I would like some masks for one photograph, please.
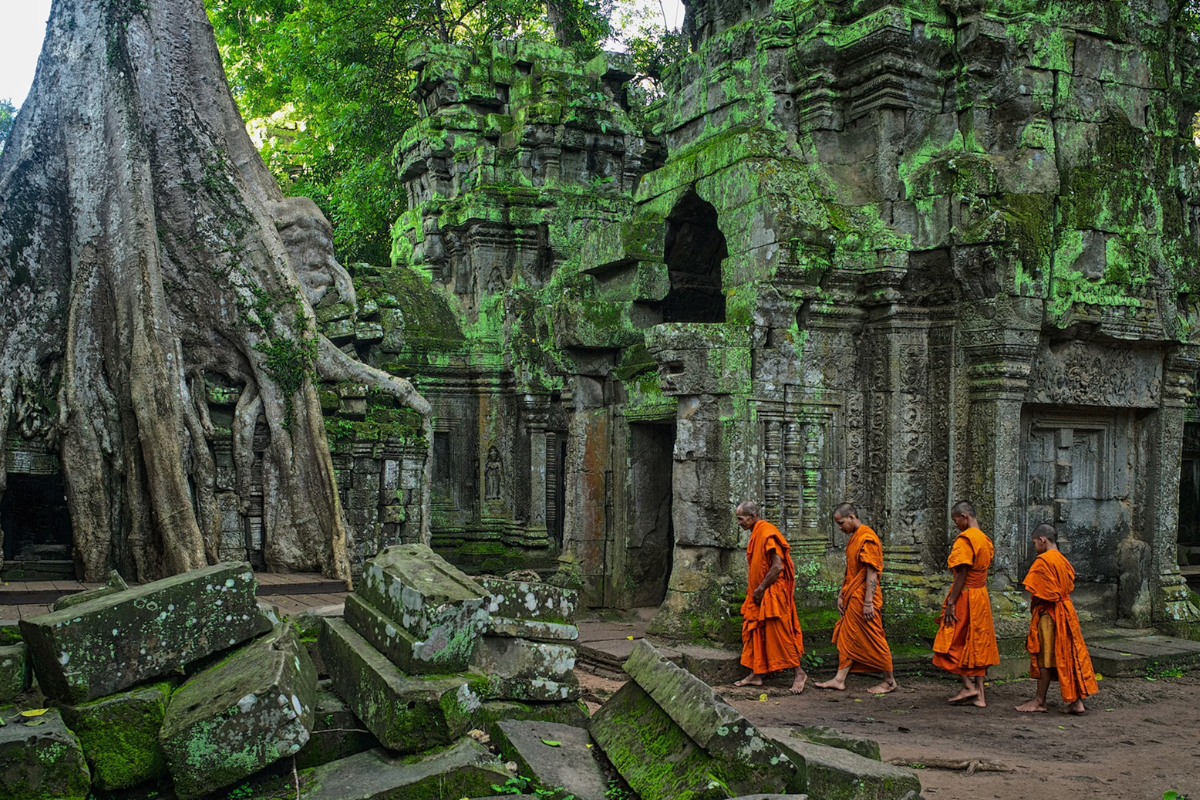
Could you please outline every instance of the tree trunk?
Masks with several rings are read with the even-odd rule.
[[[348,579],[344,523],[313,379],[348,374],[391,391],[429,420],[430,406],[405,382],[351,361],[317,334],[311,303],[325,291],[352,292],[345,271],[333,260],[327,223],[311,202],[285,198],[255,150],[229,92],[202,0],[55,0],[34,85],[0,158],[0,494],[6,485],[4,450],[9,433],[42,438],[59,451],[73,529],[75,558],[87,580],[100,580],[112,564],[139,581],[199,567],[215,560],[220,531],[205,379],[243,390],[232,425],[239,499],[248,506],[256,422],[265,415],[268,438],[262,469],[266,561],[275,570],[313,570]],[[279,228],[308,232],[299,238],[282,236]]]

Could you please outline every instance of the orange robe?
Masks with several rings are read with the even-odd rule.
[[[1054,636],[1054,663],[1062,697],[1069,704],[1099,691],[1089,653],[1081,632],[1078,619],[1070,594],[1074,587],[1075,571],[1066,558],[1058,550],[1049,550],[1035,559],[1023,582],[1025,589],[1033,595],[1031,622],[1027,639],[1027,650],[1031,655],[1031,677],[1039,677],[1038,657],[1041,647],[1041,639],[1038,629],[1041,618],[1046,615],[1053,620]]]
[[[872,567],[881,576],[883,568],[882,544],[877,534],[869,527],[861,525],[850,538],[846,547],[847,564],[842,592],[844,612],[834,628],[832,639],[839,652],[839,670],[848,667],[854,672],[890,672],[893,668],[892,658],[882,624],[882,588],[877,582],[873,602],[875,612],[874,619],[868,622],[863,615],[863,604],[866,590],[867,566]]]
[[[994,556],[994,546],[989,537],[977,528],[972,527],[961,532],[955,541],[947,564],[952,571],[960,565],[969,565],[965,582],[955,604],[956,623],[952,626],[940,625],[933,647],[933,665],[955,674],[966,676],[985,676],[988,667],[1000,663],[987,585],[988,570]]]
[[[804,650],[802,633],[794,600],[795,576],[789,545],[779,530],[772,524],[759,520],[752,530],[746,553],[748,562],[748,584],[746,598],[741,609],[743,620],[743,651],[741,663],[757,674],[765,674],[799,666]],[[753,594],[771,567],[771,553],[778,553],[784,569],[765,591],[761,605],[753,601]]]

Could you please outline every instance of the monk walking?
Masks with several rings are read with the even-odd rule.
[[[748,563],[748,583],[746,597],[741,610],[743,617],[743,651],[741,663],[751,670],[751,674],[733,685],[738,686],[762,686],[764,675],[790,668],[795,668],[795,677],[789,692],[799,695],[804,689],[808,676],[800,665],[804,650],[802,633],[795,605],[795,575],[789,545],[777,527],[759,518],[759,510],[756,503],[745,501],[736,508],[736,517],[739,528],[752,531],[746,552]]]
[[[1022,712],[1046,712],[1049,683],[1057,678],[1062,696],[1067,705],[1063,712],[1073,714],[1086,714],[1083,698],[1099,691],[1088,649],[1083,639],[1076,612],[1070,597],[1074,586],[1075,570],[1057,548],[1057,531],[1053,525],[1041,524],[1034,529],[1032,536],[1037,556],[1022,584],[1032,595],[1031,611],[1032,615],[1027,641],[1027,650],[1031,655],[1031,677],[1038,678],[1036,698],[1016,708]]]
[[[988,568],[994,557],[994,543],[979,529],[974,507],[964,500],[951,507],[951,518],[960,532],[953,545],[947,563],[955,577],[943,606],[942,622],[933,646],[933,665],[961,677],[963,689],[948,701],[953,704],[969,701],[978,708],[986,707],[984,684],[988,667],[1000,663],[987,585]]]
[[[846,678],[850,672],[882,672],[884,681],[868,690],[875,695],[896,690],[892,658],[882,624],[882,592],[879,582],[883,567],[882,545],[879,537],[873,530],[860,522],[855,507],[849,503],[841,503],[833,514],[834,524],[850,537],[846,547],[846,571],[843,586],[837,598],[837,608],[841,616],[834,629],[832,639],[839,652],[839,669],[833,679],[815,685],[821,688],[844,690]]]

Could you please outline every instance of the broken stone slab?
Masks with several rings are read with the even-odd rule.
[[[406,675],[374,648],[342,619],[327,618],[322,632],[319,647],[330,673],[334,690],[384,747],[402,753],[414,753],[454,742],[468,730],[481,705],[481,691],[486,684],[486,677],[470,673],[449,676],[425,677]]]
[[[40,687],[49,697],[75,704],[113,694],[169,673],[176,668],[244,642],[263,629],[255,595],[255,577],[247,563],[223,563],[139,586],[41,616],[21,620],[20,625]]]
[[[573,700],[579,697],[578,680],[574,673],[576,652],[573,647],[504,637],[486,636],[481,638],[472,660],[473,667],[488,677],[487,698],[538,701],[556,701]]]
[[[439,661],[422,659],[417,654],[424,644],[395,622],[354,594],[347,596],[345,604],[345,622],[401,670],[411,675],[459,671],[463,668],[453,670],[439,669]]]
[[[620,775],[643,800],[672,800],[683,797],[693,800],[723,800],[741,789],[726,791],[729,764],[712,757],[691,740],[636,682],[630,680],[592,716],[588,731]]]
[[[94,787],[108,791],[127,788],[166,775],[167,761],[159,740],[159,734],[174,687],[174,682],[165,681],[74,706],[65,704],[61,709],[65,723],[78,737],[90,770]]]
[[[880,746],[877,741],[864,736],[846,733],[824,726],[814,726],[810,727],[791,728],[791,737],[802,739],[818,744],[844,749],[870,759],[877,761],[881,760]],[[773,730],[770,735],[774,736]]]
[[[512,761],[518,764],[518,774],[535,779],[544,790],[560,789],[580,800],[606,800],[608,782],[599,764],[593,755],[591,737],[585,729],[568,725],[546,722],[506,720],[497,723],[498,734],[492,741],[505,761]]]
[[[285,757],[297,754],[310,739],[316,696],[316,672],[292,626],[280,626],[267,636],[240,649],[224,661],[191,678],[173,695],[159,735],[180,800],[198,797],[234,783]]]
[[[5,646],[0,646],[0,702],[9,702],[27,690],[30,686],[30,664],[26,645],[21,642]]]
[[[579,632],[577,626],[543,621],[490,617],[484,630],[485,635],[499,636],[549,642],[572,642],[578,639]]]
[[[639,640],[624,666],[625,671],[694,742],[711,756],[742,765],[754,775],[757,782],[749,787],[773,791],[783,791],[803,779],[803,770],[764,734],[753,726],[737,711],[718,697],[712,688],[686,670],[668,660],[646,640]]]
[[[342,700],[330,692],[319,689],[316,702],[313,727],[309,741],[295,757],[296,768],[301,770],[319,766],[379,747],[379,741],[370,733]]]
[[[911,770],[866,757],[845,749],[818,744],[792,736],[792,729],[767,728],[764,732],[783,749],[790,751],[794,758],[802,760],[806,765],[807,781],[806,790],[811,796],[825,800],[918,800],[921,790],[919,777]]]
[[[79,605],[89,601],[119,593],[129,588],[126,581],[113,569],[108,575],[105,584],[95,588],[59,597],[51,606],[51,611],[57,611]]]
[[[478,582],[488,594],[488,613],[494,617],[518,620],[531,620],[566,625],[573,625],[578,596],[576,591],[547,584],[529,581],[513,581],[491,578],[481,578]]]
[[[413,674],[432,674],[458,672],[466,669],[487,616],[484,606],[488,596],[480,585],[436,554],[427,545],[392,545],[366,563],[357,593],[360,598],[413,637],[412,660],[406,670]]]
[[[65,724],[59,709],[50,709],[40,716],[31,719],[22,717],[15,706],[0,708],[0,761],[0,800],[85,800],[90,794],[90,774],[79,740]]]
[[[503,785],[511,776],[487,749],[472,739],[463,738],[451,746],[418,758],[398,756],[381,748],[372,750],[319,767],[306,774],[306,787],[300,794],[306,800],[412,800],[416,798],[451,798],[478,797],[495,792],[493,785]]]

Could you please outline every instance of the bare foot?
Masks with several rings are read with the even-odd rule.
[[[1078,700],[1065,707],[1067,708],[1060,709],[1060,713],[1075,715],[1082,715],[1086,714],[1086,709],[1082,701],[1083,700]]]
[[[755,686],[761,686],[763,682],[762,677],[756,674],[752,673],[745,678],[734,683],[734,687]]]
[[[889,693],[894,691],[898,688],[898,684],[894,680],[890,683],[885,681],[867,690],[870,693],[876,695]]]
[[[845,691],[845,683],[839,681],[835,678],[827,681],[814,683],[814,685],[819,688],[826,689],[831,689],[841,691]]]
[[[973,700],[978,698],[978,691],[971,689],[963,689],[956,695],[948,700],[949,703],[954,704],[969,700]]]
[[[975,697],[977,698],[973,701],[973,705],[980,708],[985,708],[987,704],[983,697]]]
[[[802,675],[797,675],[792,685],[789,689],[791,694],[798,695],[802,693],[805,689],[808,677],[806,673]]]
[[[1048,710],[1046,705],[1035,699],[1015,708],[1018,712],[1032,713],[1044,713]]]

